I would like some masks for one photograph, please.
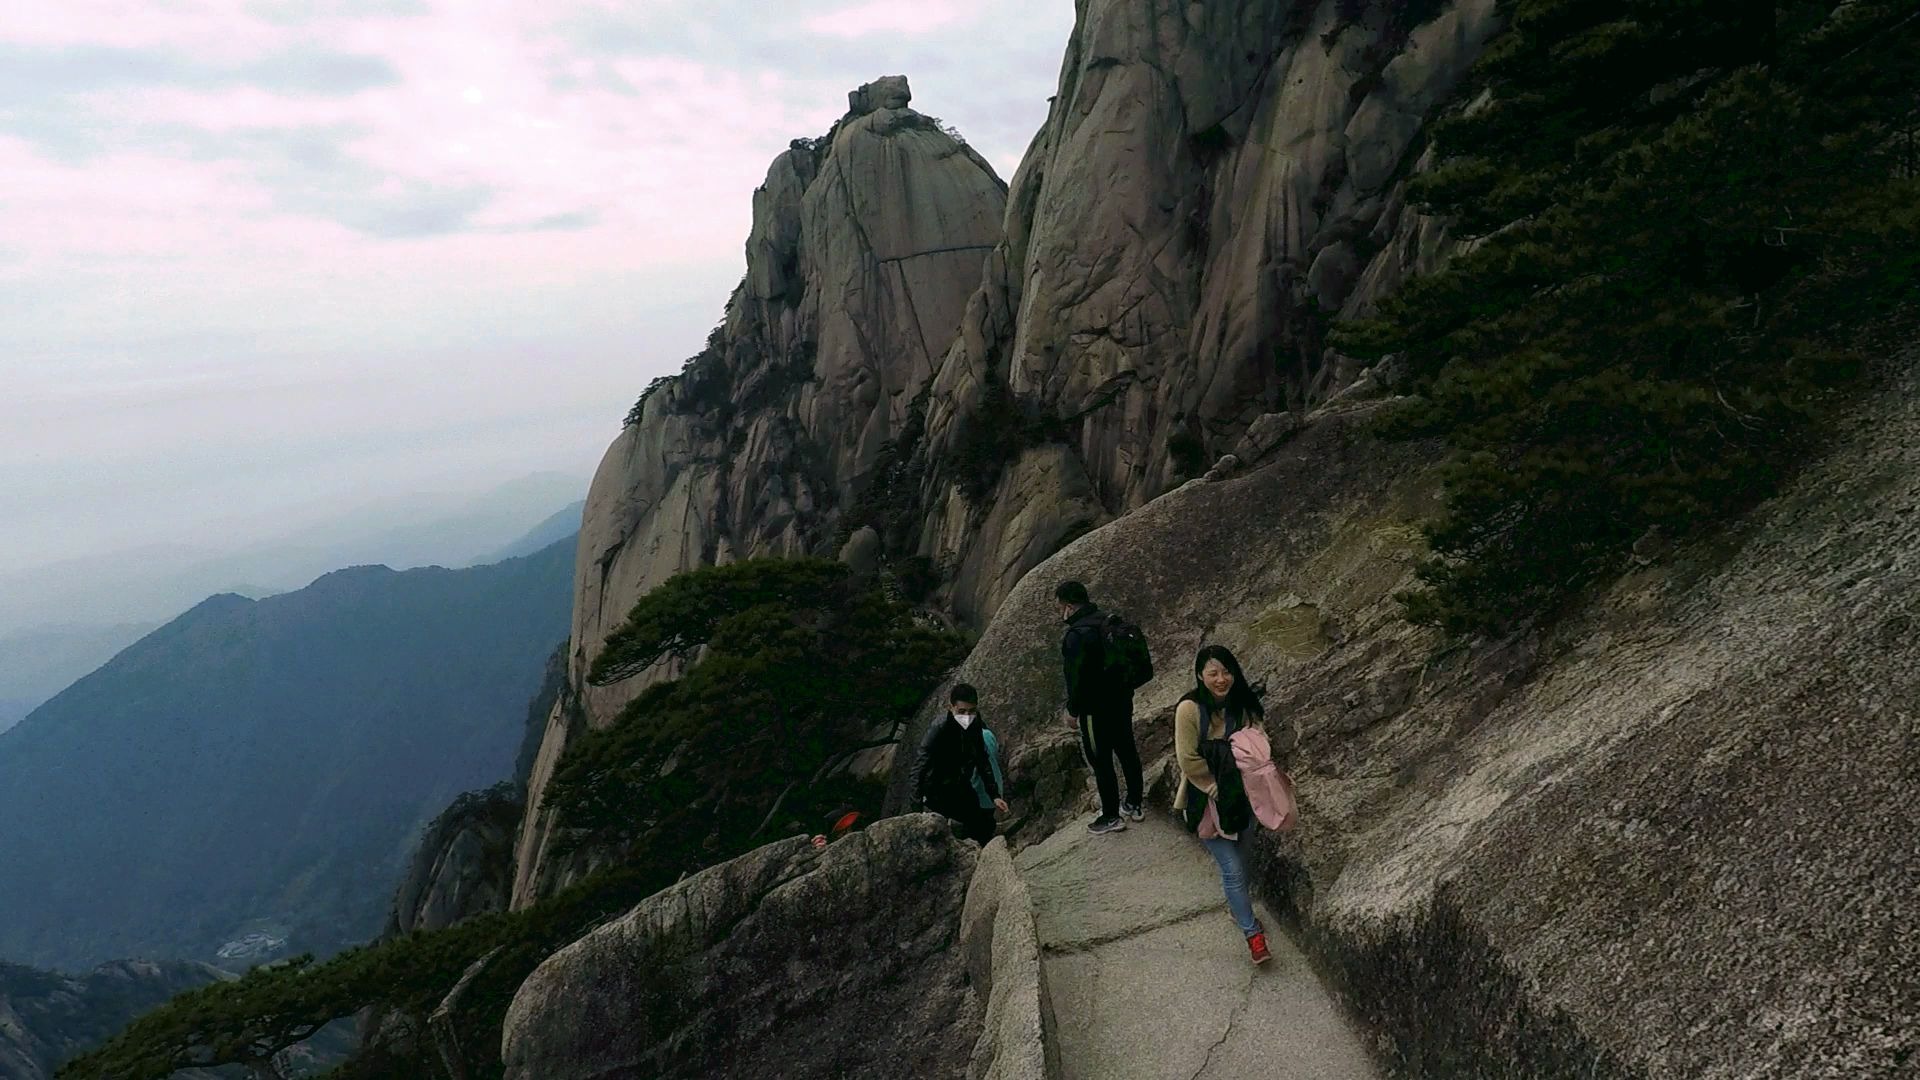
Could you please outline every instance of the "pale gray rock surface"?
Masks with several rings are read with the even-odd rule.
[[[1041,1080],[1059,1075],[1056,1025],[1046,987],[1032,901],[1026,884],[1015,868],[1005,841],[997,838],[983,848],[967,893],[962,915],[961,944],[975,996],[984,1003],[982,1030],[968,1069],[969,1080]]]
[[[915,556],[944,579],[933,599],[965,624],[983,626],[1025,572],[1086,531],[1200,474],[1264,415],[1311,406],[1354,372],[1324,345],[1330,318],[1365,310],[1410,275],[1434,268],[1453,249],[1442,228],[1405,207],[1404,180],[1419,167],[1423,117],[1446,98],[1496,26],[1492,0],[1417,5],[1266,0],[1237,5],[1172,4],[1164,0],[1085,0],[1064,57],[1057,96],[1009,187],[971,150],[913,111],[905,77],[887,76],[850,93],[848,115],[822,140],[801,140],[775,161],[755,199],[746,276],[704,358],[650,395],[605,457],[590,492],[580,543],[570,682],[581,709],[550,724],[529,784],[535,805],[572,731],[605,725],[660,672],[601,688],[583,680],[593,655],[639,597],[677,572],[757,554],[834,553],[856,527],[876,526],[887,565]],[[520,907],[578,872],[545,859],[549,820],[534,812],[518,838],[514,903]]]
[[[557,953],[533,972],[518,991],[506,1017],[502,1051],[508,1080],[583,1080],[590,1077],[816,1078],[966,1077],[982,1028],[980,1006],[967,984],[967,959],[958,942],[966,893],[976,863],[975,845],[954,838],[946,822],[933,814],[883,820],[818,852],[804,836],[772,844],[687,878]]]
[[[1426,113],[1446,99],[1498,25],[1492,0],[1413,5],[1279,0],[1230,5],[1177,4],[1156,0],[1092,0],[1081,5],[1049,118],[1012,182],[1005,234],[936,379],[927,414],[925,504],[932,509],[920,551],[949,566],[977,561],[1029,570],[1042,543],[954,528],[959,481],[952,466],[971,418],[994,403],[988,388],[1003,387],[1082,461],[1094,498],[1112,514],[1133,509],[1195,475],[1235,445],[1259,416],[1324,399],[1344,373],[1324,344],[1331,318],[1368,310],[1408,276],[1435,268],[1453,250],[1442,228],[1405,207],[1404,182],[1422,164],[1415,154]],[[1003,593],[981,580],[956,589],[953,606],[977,622],[989,618]],[[992,504],[967,510],[984,518]]]
[[[861,490],[953,336],[986,256],[999,239],[1006,187],[984,160],[909,107],[906,79],[891,76],[852,93],[853,108],[823,140],[801,140],[775,160],[755,198],[746,277],[728,302],[726,319],[686,372],[650,392],[602,460],[589,491],[578,551],[568,684],[574,711],[555,710],[529,778],[530,804],[535,807],[571,735],[585,726],[604,727],[649,683],[672,672],[669,668],[601,688],[585,681],[592,659],[641,596],[678,572],[758,555],[834,554],[840,509]],[[521,908],[579,871],[579,865],[548,866],[544,853],[552,822],[536,809],[518,836],[513,904]]]
[[[1434,446],[1372,443],[1359,430],[1373,403],[1326,409],[1260,466],[1221,483],[1188,485],[1071,544],[1015,587],[959,674],[978,685],[1012,763],[1015,818],[1042,828],[1085,809],[1084,787],[1021,775],[1044,747],[1062,746],[1054,582],[1085,579],[1099,601],[1137,616],[1153,644],[1159,677],[1140,694],[1136,715],[1143,751],[1164,761],[1174,699],[1192,683],[1190,656],[1204,642],[1228,644],[1266,689],[1271,719],[1299,736],[1290,758],[1302,803],[1301,826],[1281,843],[1262,837],[1265,894],[1300,919],[1305,942],[1400,1071],[1435,1076],[1890,1078],[1907,1074],[1920,1051],[1920,941],[1908,916],[1920,879],[1913,837],[1920,834],[1920,712],[1920,378],[1910,373],[1860,407],[1833,452],[1722,540],[1677,546],[1652,565],[1636,568],[1551,633],[1456,650],[1401,621],[1392,593],[1409,585],[1421,538],[1414,524],[1438,506]],[[1064,929],[1049,921],[1058,886],[1042,881],[1040,846],[1024,850],[1043,940],[1098,941],[1135,916]],[[1063,1026],[1073,975],[1050,973]]]
[[[1076,822],[1020,854],[1017,864],[1034,898],[1064,1080],[1156,1080],[1169,1076],[1205,1080],[1264,1077],[1276,1080],[1370,1080],[1378,1075],[1360,1036],[1351,1028],[1301,952],[1281,933],[1270,912],[1260,909],[1273,958],[1262,966],[1252,965],[1245,940],[1227,912],[1216,866],[1199,841],[1156,813],[1122,833],[1094,837]]]

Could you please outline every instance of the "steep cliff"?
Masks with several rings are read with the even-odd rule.
[[[601,464],[589,497],[578,560],[570,687],[577,709],[551,717],[529,787],[535,803],[572,731],[608,723],[648,680],[588,686],[583,673],[610,630],[645,592],[680,570],[752,554],[828,551],[858,529],[865,549],[932,586],[930,602],[981,626],[1022,575],[1066,542],[1161,493],[1237,442],[1257,417],[1317,401],[1355,373],[1325,349],[1324,328],[1336,314],[1358,312],[1450,250],[1441,229],[1405,208],[1404,179],[1422,160],[1421,127],[1496,27],[1492,0],[1416,4],[1299,0],[1208,6],[1148,0],[1082,0],[1051,110],[1008,190],[977,157],[908,108],[905,79],[884,79],[851,94],[849,113],[823,141],[801,141],[776,160],[755,200],[747,273],[703,354],[647,394]],[[522,906],[568,872],[545,865],[546,818],[530,813],[516,852],[515,904]]]
[[[581,722],[603,726],[647,683],[643,677],[597,688],[584,675],[608,634],[647,591],[681,570],[755,555],[804,553],[831,548],[841,509],[863,487],[952,337],[986,252],[998,241],[1006,187],[981,157],[911,107],[907,81],[893,76],[852,92],[848,114],[823,139],[798,141],[775,160],[755,198],[746,277],[728,301],[725,320],[683,374],[651,389],[610,448],[590,489],[578,554],[569,690],[575,710],[555,709],[529,783],[534,807],[570,734]],[[547,818],[535,810],[519,837],[514,901],[524,905],[540,890]]]
[[[1311,404],[1355,375],[1323,343],[1331,320],[1367,309],[1408,275],[1433,268],[1449,250],[1442,229],[1406,208],[1403,181],[1421,164],[1423,120],[1450,92],[1496,27],[1493,0],[1404,4],[1287,0],[1231,5],[1174,4],[1150,0],[1082,0],[1049,116],[1013,181],[1006,231],[930,395],[921,456],[926,462],[916,549],[954,572],[951,606],[967,620],[982,624],[1023,573],[1088,525],[1133,508],[1202,471],[1264,413]]]
[[[426,829],[397,892],[385,936],[443,928],[470,915],[505,909],[511,884],[511,857],[513,840],[523,807],[519,790],[508,782],[493,788],[461,795]]]

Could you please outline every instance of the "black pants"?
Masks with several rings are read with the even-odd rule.
[[[1118,756],[1126,781],[1127,803],[1140,806],[1143,792],[1142,771],[1132,726],[1131,703],[1078,718],[1083,752],[1094,774],[1100,798],[1102,816],[1111,817],[1118,813],[1118,787],[1112,760]]]
[[[993,808],[956,802],[930,807],[949,818],[958,834],[984,846],[995,836],[996,824]]]

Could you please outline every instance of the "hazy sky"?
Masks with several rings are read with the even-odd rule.
[[[791,138],[822,133],[846,108],[846,90],[886,73],[910,76],[917,108],[950,121],[1008,178],[1045,114],[1072,19],[1072,0],[633,0],[626,2],[439,0],[64,0],[0,10],[0,533],[0,570],[142,543],[218,543],[347,503],[413,490],[487,487],[537,469],[590,472],[637,392],[697,349],[742,270],[751,192]]]

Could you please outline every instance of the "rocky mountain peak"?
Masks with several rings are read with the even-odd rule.
[[[569,679],[586,721],[604,726],[650,681],[644,676],[601,688],[587,684],[584,675],[608,634],[646,592],[680,571],[759,555],[830,554],[838,548],[848,510],[887,462],[958,327],[987,255],[1000,242],[1007,188],[987,162],[933,120],[906,107],[912,96],[905,76],[888,76],[850,92],[850,112],[822,138],[797,140],[770,163],[765,182],[754,192],[746,275],[726,303],[724,319],[680,376],[659,381],[637,404],[590,487],[579,550]],[[536,813],[519,839],[515,903],[531,900],[548,823]],[[529,781],[534,803],[568,737],[566,725],[556,712]]]
[[[635,408],[592,483],[579,552],[570,681],[582,723],[605,727],[650,680],[591,686],[584,675],[608,634],[646,592],[683,570],[759,555],[832,554],[863,528],[879,539],[878,562],[935,582],[922,601],[983,626],[1025,573],[1071,540],[1199,475],[1265,416],[1305,410],[1355,374],[1325,347],[1329,320],[1359,311],[1451,250],[1443,230],[1405,205],[1404,181],[1422,166],[1417,135],[1498,25],[1493,0],[1405,9],[1388,3],[1199,5],[1172,21],[1146,0],[1082,2],[1049,115],[1010,185],[936,121],[913,110],[906,76],[884,76],[849,92],[849,112],[824,138],[797,140],[774,160],[754,200],[746,276],[727,303],[726,318],[680,377],[663,380]],[[536,896],[548,821],[533,814],[517,848],[516,905]],[[556,712],[529,784],[535,802],[570,733]]]
[[[912,97],[908,79],[903,74],[883,77],[849,92],[849,116],[863,116],[882,109],[903,109],[908,107]]]

